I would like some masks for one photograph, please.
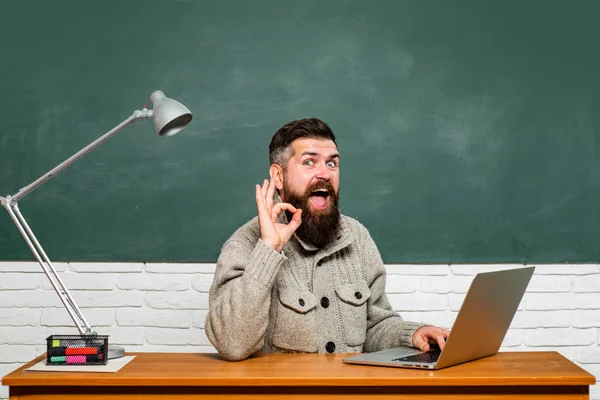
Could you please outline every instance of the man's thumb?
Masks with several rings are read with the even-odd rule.
[[[425,352],[429,351],[429,345],[426,340],[423,340],[423,339],[419,337],[416,341],[415,339],[415,347],[419,348],[421,351]]]
[[[301,217],[302,211],[301,209],[297,209],[297,212],[293,214],[292,221],[290,222],[295,224],[293,225],[297,227],[296,228],[302,223]]]

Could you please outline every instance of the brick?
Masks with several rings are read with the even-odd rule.
[[[117,325],[122,326],[162,327],[175,328],[189,328],[192,320],[192,312],[185,310],[168,310],[146,309],[123,309],[117,310],[116,317]]]
[[[145,343],[146,337],[146,328],[140,327],[117,327],[113,326],[102,330],[98,330],[98,334],[109,335],[109,345],[113,344],[116,345],[125,347],[125,351],[129,351],[126,345],[141,345]]]
[[[524,342],[529,346],[535,347],[540,346],[572,346],[576,345],[581,346],[586,346],[595,344],[596,340],[596,334],[595,329],[553,328],[538,328],[540,329],[526,330],[524,332]]]
[[[195,328],[199,328],[204,329],[204,326],[205,322],[208,312],[208,310],[197,310],[192,312],[192,326]]]
[[[29,290],[36,289],[40,287],[40,279],[43,275],[44,280],[47,277],[43,274],[19,273],[2,273],[0,281],[0,291],[9,290]]]
[[[63,307],[59,297],[55,292],[47,291],[18,291],[0,291],[0,308],[31,308],[54,307]]]
[[[447,309],[447,301],[446,296],[433,294],[389,294],[387,297],[393,309],[400,312],[405,311],[439,311]]]
[[[550,275],[539,275],[537,274],[532,277],[530,282],[527,288],[527,292],[531,293],[538,292],[550,292],[554,293],[559,292],[571,292],[571,282],[572,280],[570,276]]]
[[[93,328],[99,327],[112,326],[115,322],[115,310],[108,308],[82,308],[81,311],[83,315],[91,326]],[[70,327],[75,326],[73,321],[65,308],[59,308],[55,309],[44,309],[41,313],[41,326],[58,327]]]
[[[0,399],[9,399],[9,387],[5,386],[0,386]],[[13,364],[9,364],[7,365],[11,365]]]
[[[0,273],[11,272],[39,273],[44,273],[42,268],[37,261],[33,262],[24,262],[8,261],[0,262]],[[60,262],[52,262],[52,265],[57,272],[63,272],[68,270],[68,263]]]
[[[502,343],[501,346],[507,348],[516,347],[522,344],[523,342],[523,331],[522,331],[518,329],[512,329],[512,328],[508,330]]]
[[[193,328],[187,329],[155,328],[148,328],[146,334],[148,343],[152,345],[211,345],[203,329],[195,329]]]
[[[422,264],[418,265],[412,264],[386,264],[385,267],[388,275],[392,275],[396,274],[403,275],[448,275],[449,269],[449,265],[430,265]]]
[[[450,267],[452,274],[457,275],[464,275],[473,276],[479,273],[486,272],[519,268],[523,268],[523,265],[517,264],[472,264],[466,265],[453,265]]]
[[[40,320],[41,310],[37,309],[25,308],[2,308],[0,311],[0,326],[38,326]],[[0,355],[1,358],[1,352]]]
[[[401,311],[400,316],[406,321],[421,323],[423,319],[423,312],[419,311]]]
[[[419,291],[423,293],[436,293],[440,294],[455,293],[466,293],[473,279],[473,276],[453,276],[452,275],[443,277],[437,276],[429,276],[421,277],[419,281]]]
[[[208,309],[208,293],[201,293],[193,291],[186,291],[184,292],[148,292],[145,298],[145,302],[149,307],[157,309],[166,309],[193,310]]]
[[[216,264],[209,263],[203,264],[205,263],[145,263],[145,271],[148,273],[162,273],[175,274],[179,273],[186,274],[214,274],[216,268]]]
[[[600,310],[573,310],[572,313],[572,321],[573,327],[578,328],[600,327]]]
[[[9,345],[4,344],[0,346],[0,363],[25,363],[30,361],[34,358],[39,355],[37,348],[33,346],[13,344]]]
[[[194,290],[205,293],[209,293],[213,281],[214,275],[212,274],[196,274],[191,276],[191,285]]]
[[[111,262],[106,263],[100,262],[85,262],[87,263],[79,262],[71,262],[69,265],[70,269],[75,272],[94,273],[124,273],[129,272],[134,273],[143,271],[144,264],[143,263]]]
[[[597,384],[595,385],[590,386],[589,391],[589,399],[592,400],[600,400],[600,385]],[[596,368],[595,369],[596,373],[595,374],[591,371],[587,371],[596,377],[598,383],[600,381],[600,367]]]
[[[563,293],[553,294],[531,293],[526,293],[525,298],[525,305],[527,310],[564,310],[587,309],[600,309],[600,293],[589,294],[585,293]]]
[[[600,347],[594,346],[589,347],[585,347],[577,349],[576,362],[584,364],[600,364]]]
[[[145,293],[140,291],[71,291],[73,297],[79,306],[79,307],[84,308],[88,307],[93,308],[135,307],[142,307]]]
[[[600,265],[586,264],[559,264],[557,265],[546,265],[536,266],[535,274],[567,275],[571,276],[575,275],[579,275],[600,274]]]
[[[596,275],[578,276],[572,278],[573,282],[573,291],[578,293],[593,292],[600,292],[600,274]]]
[[[68,290],[110,290],[114,289],[115,283],[114,285],[115,275],[113,274],[104,274],[82,273],[69,273],[59,274],[60,279]],[[44,276],[42,283],[42,288],[45,290],[54,290],[49,280]]]
[[[185,275],[152,274],[119,274],[116,278],[116,285],[119,289],[126,290],[162,291],[183,291],[189,289],[190,285],[190,277]]]
[[[518,311],[515,315],[510,327],[519,328],[559,328],[570,327],[571,323],[571,311],[556,311]]]
[[[6,344],[11,345],[15,344],[22,345],[36,345],[45,346],[47,337],[52,334],[78,334],[76,328],[68,329],[64,329],[59,332],[53,329],[42,327],[0,327],[0,344]]]
[[[444,311],[425,311],[421,313],[421,320],[420,322],[442,327],[448,329],[452,327],[456,319],[458,313],[448,310]]]
[[[587,372],[595,376],[596,377],[596,381],[599,382],[600,380],[600,364],[579,364],[579,366]],[[590,387],[590,395],[592,394],[592,389],[598,386],[598,384],[595,385]],[[597,395],[600,395],[600,391],[596,391]],[[591,400],[593,397],[590,396]]]
[[[419,278],[415,276],[397,275],[388,275],[386,278],[386,293],[411,293],[416,292],[419,286]]]

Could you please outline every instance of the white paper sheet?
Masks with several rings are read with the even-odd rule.
[[[124,356],[117,359],[110,359],[106,365],[47,365],[45,359],[29,368],[25,369],[25,371],[61,372],[117,372],[135,358],[135,356]]]

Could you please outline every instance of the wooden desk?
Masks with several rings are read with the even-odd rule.
[[[190,398],[213,399],[219,396],[228,399],[252,398],[287,399],[321,398],[336,399],[460,399],[497,399],[509,397],[517,399],[589,399],[589,385],[595,384],[595,378],[556,352],[505,352],[483,359],[437,371],[417,370],[342,364],[343,355],[266,355],[239,362],[224,362],[215,354],[134,353],[137,357],[116,373],[23,372],[25,368],[41,360],[41,356],[3,378],[2,383],[10,387],[10,399],[28,400],[43,399],[130,399],[140,397],[147,399],[185,399]]]

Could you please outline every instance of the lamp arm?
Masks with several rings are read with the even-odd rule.
[[[7,211],[43,270],[77,328],[82,335],[96,335],[94,332],[57,273],[50,260],[21,213],[18,206],[18,201],[41,185],[102,144],[131,123],[141,119],[152,118],[153,110],[147,110],[144,106],[144,110],[136,110],[132,115],[115,127],[55,167],[30,184],[22,188],[13,196],[9,195],[5,197],[0,196],[0,203]]]
[[[95,333],[85,318],[64,284],[60,278],[48,257],[22,215],[17,204],[10,205],[3,202],[4,206],[40,265],[61,301],[82,335]]]
[[[15,195],[6,197],[8,202],[15,204],[38,187],[59,173],[106,141],[111,138],[125,127],[137,120],[151,118],[153,114],[153,110],[148,110],[145,108],[142,110],[137,110],[129,117],[121,123],[61,163],[30,184],[20,189]]]

